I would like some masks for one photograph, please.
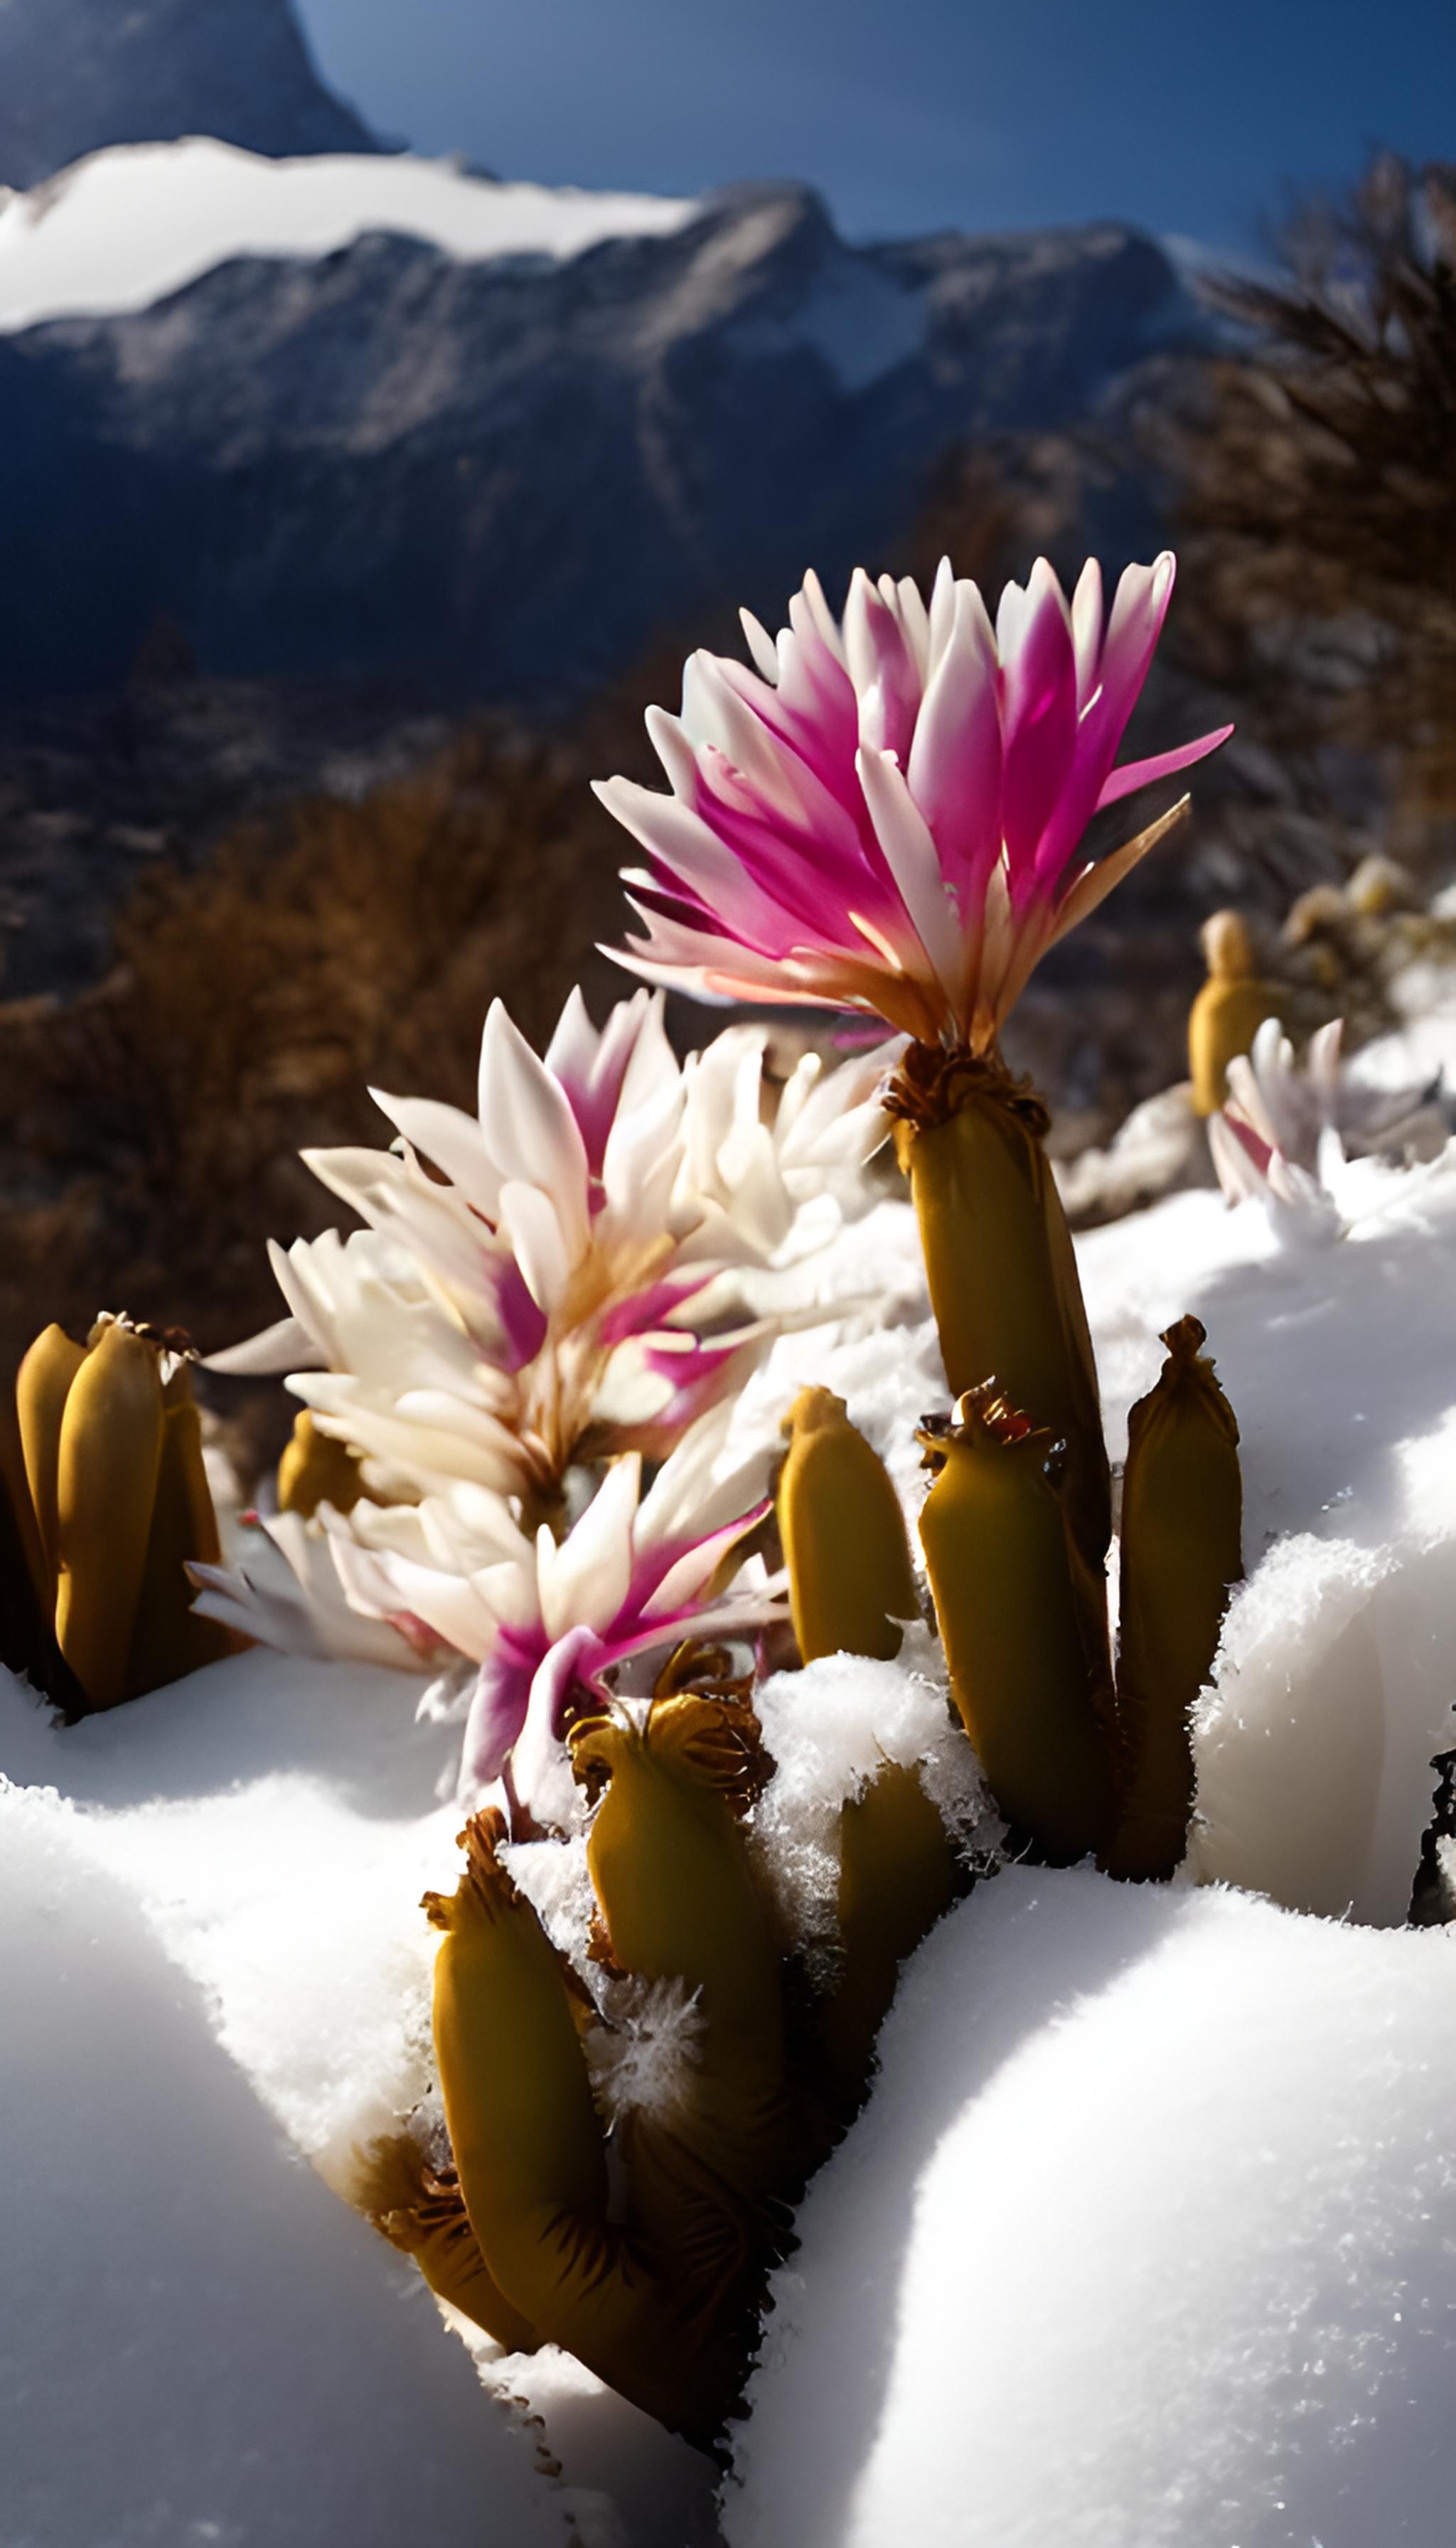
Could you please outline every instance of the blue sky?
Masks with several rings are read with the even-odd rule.
[[[426,151],[462,150],[503,175],[688,193],[744,176],[799,176],[821,187],[851,236],[1020,226],[1117,216],[1227,247],[1252,245],[1289,186],[1340,180],[1378,139],[1418,157],[1456,156],[1456,0],[1110,0],[1071,7],[1050,0],[297,0],[322,67],[378,127]]]

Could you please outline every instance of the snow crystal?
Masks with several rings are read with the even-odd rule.
[[[1450,2537],[1450,2392],[1456,2372],[1456,2185],[1449,2121],[1456,2101],[1456,1933],[1382,1933],[1292,1916],[1235,1893],[1115,1886],[1084,1870],[1052,1874],[1011,1869],[951,1914],[913,1959],[880,2042],[882,2070],[866,2113],[801,2207],[794,2262],[780,2273],[724,2515],[733,2548],[873,2548],[912,2538],[918,2548],[1334,2548],[1432,2547]]]
[[[617,2125],[639,2110],[670,2123],[686,2105],[702,2039],[703,2023],[697,1992],[679,1979],[650,1980],[634,1975],[600,1978],[599,1994],[605,2025],[592,2029],[584,2040],[595,2100],[607,2124]]]
[[[775,1771],[755,1811],[753,1838],[790,1939],[816,1963],[832,1953],[836,1938],[842,1809],[888,1764],[914,1770],[964,1853],[991,1853],[1003,1829],[989,1803],[972,1750],[952,1711],[939,1646],[918,1624],[908,1630],[900,1658],[891,1663],[839,1653],[774,1676],[756,1694],[755,1705]]]
[[[501,1861],[515,1885],[535,1910],[554,1948],[584,1976],[591,1974],[590,1950],[596,1905],[588,1865],[585,1834],[574,1834],[566,1840],[547,1840],[507,1844],[500,1852]]]

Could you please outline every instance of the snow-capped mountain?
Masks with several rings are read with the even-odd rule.
[[[0,184],[28,189],[89,152],[117,143],[211,134],[264,154],[375,150],[380,146],[359,118],[324,87],[318,74],[290,0],[0,0]]]
[[[180,625],[208,669],[262,674],[354,670],[409,674],[462,696],[555,696],[614,671],[659,632],[735,598],[774,615],[807,563],[836,578],[860,555],[883,563],[940,452],[972,436],[1056,430],[1099,410],[1147,354],[1199,339],[1200,316],[1160,247],[1116,225],[1004,237],[847,245],[812,192],[790,185],[734,189],[694,203],[503,185],[416,159],[351,156],[279,163],[195,141],[107,152],[0,213],[0,373],[9,464],[0,485],[1,682],[35,688],[115,681],[159,617]]]
[[[193,137],[170,145],[140,144],[93,153],[31,196],[16,194],[0,204],[0,334],[62,317],[139,312],[231,259],[246,255],[300,259],[332,255],[366,233],[383,231],[430,243],[450,258],[467,263],[511,256],[571,257],[609,237],[669,233],[692,220],[692,201],[500,182],[473,176],[452,161],[330,154],[270,158],[210,138]]]

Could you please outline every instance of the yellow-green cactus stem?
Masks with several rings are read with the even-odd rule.
[[[938,1470],[921,1514],[920,1529],[955,1699],[997,1803],[1011,1826],[1054,1862],[1068,1862],[1106,1846],[1115,1807],[1109,1677],[1104,1655],[1088,1645],[1087,1608],[1074,1588],[1060,1497],[1047,1472],[1056,1446],[990,1385],[962,1396],[951,1420],[923,1430],[929,1462]]]
[[[792,1621],[801,1658],[805,1663],[839,1651],[891,1660],[899,1651],[903,1622],[915,1618],[919,1607],[903,1514],[890,1478],[871,1446],[849,1420],[846,1403],[826,1388],[807,1387],[799,1392],[784,1425],[790,1441],[777,1489],[777,1515],[789,1580]]]
[[[39,1680],[44,1674],[51,1607],[48,1578],[25,1472],[18,1427],[11,1411],[0,1404],[0,1664]]]
[[[739,2372],[715,2325],[681,2304],[623,2229],[608,2221],[605,2149],[566,1985],[542,1926],[499,1863],[501,1817],[484,1813],[467,1826],[467,1867],[454,1897],[425,1896],[425,1908],[444,1936],[434,1970],[434,2040],[453,2156],[471,2225],[494,2283],[542,2340],[560,2343],[611,2386],[669,2425],[704,2440],[717,2430],[738,2387]]]
[[[277,1474],[277,1501],[279,1511],[292,1511],[308,1519],[325,1502],[341,1513],[348,1513],[364,1493],[360,1459],[344,1443],[319,1430],[311,1410],[303,1410],[296,1418],[293,1434],[281,1458]]]
[[[194,1588],[185,1570],[192,1561],[216,1565],[222,1556],[216,1517],[203,1458],[200,1414],[193,1399],[189,1364],[180,1359],[163,1387],[163,1427],[151,1520],[129,1659],[128,1695],[138,1695],[164,1685],[239,1650],[245,1641],[215,1621],[193,1612]]]
[[[118,1320],[103,1325],[71,1382],[62,1412],[56,1473],[57,1580],[55,1625],[58,1644],[92,1710],[108,1709],[129,1695],[132,1646],[148,1548],[164,1430],[164,1408],[157,1350],[149,1339]]]
[[[541,2342],[534,2328],[507,2301],[491,2275],[471,2225],[457,2176],[436,2174],[410,2134],[403,2133],[374,2143],[364,2157],[357,2185],[350,2190],[357,2207],[393,2247],[412,2258],[432,2291],[510,2352],[533,2353]]]
[[[910,1182],[947,1378],[954,1399],[994,1379],[1011,1403],[1066,1446],[1065,1507],[1086,1563],[1095,1572],[1104,1564],[1111,1528],[1110,1477],[1102,1430],[1095,1363],[1070,1237],[1044,1140],[1048,1119],[1039,1099],[1011,1077],[995,1054],[981,1058],[912,1045],[885,1101],[896,1120],[896,1152]]]
[[[17,1413],[24,1466],[47,1575],[47,1600],[52,1609],[59,1563],[58,1549],[57,1487],[61,1425],[67,1396],[89,1350],[52,1322],[33,1343],[20,1365],[16,1385]]]
[[[957,1884],[955,1852],[939,1812],[911,1768],[888,1763],[842,1811],[838,1917],[842,1966],[822,2012],[820,2041],[829,2075],[829,2092],[841,2113],[858,2105],[867,2083],[875,2039],[892,2002],[901,1961],[914,1951],[954,1900]]]
[[[784,2036],[777,1942],[736,1808],[758,1771],[757,1725],[749,1710],[730,1701],[693,1694],[655,1700],[643,1724],[606,1716],[584,1721],[570,1736],[576,1776],[600,1796],[589,1834],[588,1859],[611,1962],[646,1981],[677,1981],[695,1994],[701,2023],[690,2114],[680,2119],[679,2132],[723,2184],[750,2205],[793,2182],[799,2156],[786,2086]]]
[[[1121,1628],[1117,1681],[1119,1728],[1124,1760],[1121,1813],[1106,1865],[1116,1876],[1149,1878],[1169,1876],[1182,1859],[1194,1797],[1194,1769],[1189,1730],[1192,1707],[1211,1675],[1230,1587],[1241,1575],[1241,1488],[1236,1420],[1202,1347],[1207,1333],[1197,1318],[1187,1317],[1163,1333],[1168,1356],[1154,1389],[1132,1408],[1122,1508]]]
[[[1196,1112],[1205,1118],[1223,1108],[1228,1094],[1228,1070],[1230,1060],[1251,1050],[1258,1028],[1268,1016],[1281,1014],[1283,1002],[1279,989],[1257,977],[1254,953],[1245,923],[1236,911],[1227,910],[1212,914],[1200,934],[1209,976],[1192,1004],[1188,1031],[1190,1071]]]

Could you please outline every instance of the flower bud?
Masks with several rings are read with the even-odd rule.
[[[1221,1110],[1228,1096],[1228,1067],[1231,1060],[1250,1051],[1258,1029],[1266,1017],[1282,1014],[1284,1003],[1279,988],[1256,977],[1254,954],[1245,924],[1237,912],[1228,910],[1214,914],[1204,925],[1202,940],[1209,977],[1195,998],[1189,1017],[1189,1061],[1196,1113],[1205,1118]]]
[[[247,1640],[191,1608],[196,1592],[186,1568],[193,1562],[217,1566],[222,1554],[215,1511],[205,1470],[199,1412],[193,1399],[190,1366],[180,1359],[163,1386],[164,1422],[153,1508],[130,1657],[129,1694],[137,1695],[167,1684],[241,1649]]]
[[[792,1624],[803,1663],[839,1651],[891,1660],[899,1652],[903,1622],[916,1616],[919,1607],[904,1521],[897,1495],[879,1457],[848,1419],[845,1402],[826,1389],[809,1387],[799,1392],[785,1425],[791,1441],[777,1489],[778,1523],[789,1573]]]
[[[584,1721],[570,1735],[575,1773],[590,1787],[606,1782],[589,1834],[588,1859],[612,1963],[645,1981],[674,1980],[697,1994],[701,2025],[690,2111],[679,2120],[678,2131],[722,2183],[750,2202],[792,2181],[796,2160],[786,2102],[784,2041],[777,1943],[736,1809],[757,1770],[757,1723],[742,1705],[694,1694],[654,1701],[644,1725],[602,1717]]]
[[[1191,1711],[1211,1674],[1230,1587],[1241,1575],[1241,1487],[1236,1420],[1201,1347],[1207,1331],[1190,1316],[1163,1333],[1168,1356],[1156,1386],[1131,1410],[1122,1511],[1121,1628],[1117,1683],[1119,1730],[1124,1762],[1120,1820],[1105,1865],[1117,1876],[1153,1878],[1170,1876],[1183,1857],[1194,1796],[1194,1768],[1189,1731]]]
[[[108,1709],[129,1695],[132,1647],[146,1561],[164,1432],[164,1411],[157,1349],[151,1341],[118,1320],[103,1325],[69,1385],[61,1416],[56,1474],[56,1546],[58,1561],[55,1623],[58,1644],[92,1710]]]
[[[989,1385],[961,1397],[953,1419],[921,1433],[937,1475],[923,1508],[920,1529],[956,1701],[998,1805],[1012,1827],[1053,1862],[1071,1862],[1106,1843],[1114,1809],[1106,1656],[1090,1638],[1088,1602],[1079,1595],[1059,1494],[1047,1471],[1057,1447]]]
[[[163,1684],[236,1650],[242,1640],[214,1622],[194,1616],[186,1562],[216,1563],[221,1553],[187,1362],[152,1331],[106,1317],[83,1347],[52,1325],[31,1347],[17,1377],[17,1414],[42,1596],[54,1635],[45,1637],[40,1667],[52,1696],[78,1713],[101,1710]]]
[[[1064,1504],[1088,1568],[1101,1569],[1110,1539],[1110,1484],[1093,1353],[1072,1244],[1043,1138],[1047,1120],[1039,1100],[1012,1081],[1000,1062],[931,1056],[909,1071],[922,1047],[914,1047],[887,1101],[897,1114],[896,1146],[919,1220],[930,1294],[952,1397],[981,1388],[992,1374],[1009,1401],[1065,1447]]]
[[[875,2040],[894,1995],[900,1964],[920,1944],[954,1899],[956,1887],[956,1855],[939,1812],[913,1769],[889,1763],[842,1808],[838,1915],[841,1966],[825,2005],[819,2032],[830,2093],[841,2113],[858,2107],[867,2081]]]
[[[54,1322],[36,1339],[22,1361],[16,1381],[16,1403],[23,1461],[48,1580],[47,1600],[52,1609],[58,1566],[57,1484],[61,1422],[67,1395],[87,1355],[87,1347],[76,1343]]]
[[[47,1662],[54,1662],[51,1626],[52,1598],[47,1567],[28,1482],[17,1408],[0,1390],[0,1662],[44,1687]]]
[[[309,1519],[324,1502],[342,1514],[349,1512],[364,1493],[360,1460],[343,1442],[318,1429],[313,1412],[305,1408],[296,1418],[292,1436],[282,1456],[277,1473],[277,1501],[279,1511],[293,1511]]]

